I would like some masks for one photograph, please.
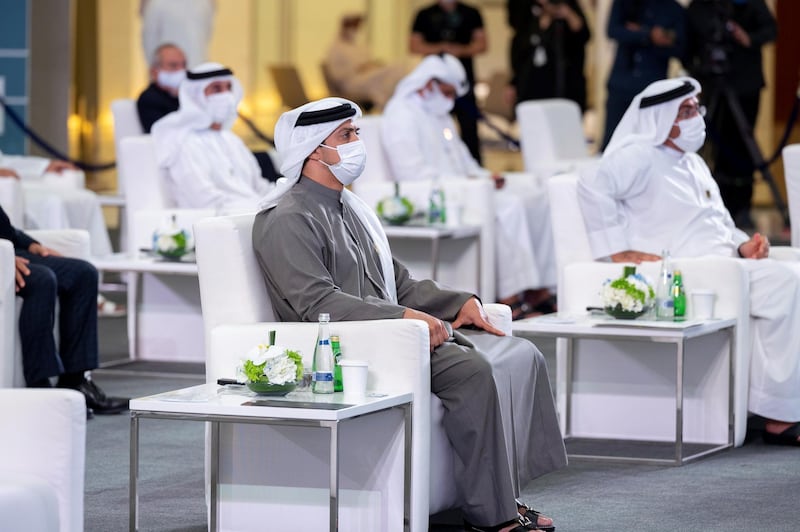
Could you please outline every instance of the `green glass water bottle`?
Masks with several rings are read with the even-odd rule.
[[[338,335],[334,335],[330,337],[332,350],[334,359],[334,392],[339,392],[343,391],[342,371],[339,363],[341,356],[340,340]]]
[[[673,301],[674,317],[676,321],[679,321],[685,319],[686,309],[686,296],[684,287],[682,281],[682,275],[680,270],[675,270],[673,274],[672,295]]]

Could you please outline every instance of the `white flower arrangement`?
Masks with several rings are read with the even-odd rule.
[[[254,382],[277,385],[281,385],[297,383],[302,379],[303,371],[302,357],[300,353],[275,345],[259,344],[248,352],[236,369],[236,380],[241,383]]]
[[[192,245],[191,238],[188,232],[184,229],[177,227],[174,214],[171,219],[171,223],[155,231],[153,235],[153,250],[157,253],[165,257],[174,258],[179,258],[191,251]]]
[[[644,276],[635,272],[635,268],[626,267],[625,273],[620,278],[613,280],[606,280],[602,286],[600,295],[605,308],[630,313],[644,313],[651,307],[655,299],[655,293],[649,280]]]

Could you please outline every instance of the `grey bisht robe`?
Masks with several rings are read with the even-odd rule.
[[[456,341],[443,344],[431,354],[431,388],[446,408],[445,429],[457,455],[456,474],[463,501],[462,510],[468,520],[481,525],[494,525],[516,517],[514,480],[508,466],[510,461],[517,468],[513,473],[522,487],[531,479],[566,465],[566,455],[558,426],[545,363],[541,354],[531,342],[511,337],[500,337],[477,331],[457,331]],[[319,312],[329,312],[333,321],[401,318],[406,307],[422,311],[451,322],[472,294],[442,289],[433,280],[414,281],[404,266],[394,260],[398,304],[392,303],[386,295],[378,255],[367,232],[353,212],[341,200],[341,194],[303,176],[274,209],[257,214],[253,230],[253,243],[277,317],[285,321],[316,321]]]

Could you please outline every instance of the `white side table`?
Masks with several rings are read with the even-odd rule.
[[[220,529],[218,498],[219,494],[220,438],[220,424],[227,423],[317,427],[327,428],[329,432],[329,531],[337,531],[339,522],[340,448],[340,436],[348,426],[347,421],[369,416],[380,416],[394,409],[401,409],[403,413],[401,429],[403,433],[403,445],[381,449],[382,461],[402,467],[403,495],[403,516],[402,529],[408,532],[410,524],[411,405],[412,393],[369,396],[358,402],[345,401],[341,393],[326,395],[316,395],[309,392],[293,392],[284,397],[272,397],[256,396],[237,387],[222,387],[211,383],[131,400],[130,469],[130,514],[129,527],[132,532],[139,529],[138,485],[139,469],[139,419],[144,418],[203,421],[211,424],[210,450],[211,460],[210,483],[210,530]],[[400,529],[400,523],[391,523],[391,530]],[[302,442],[297,441],[296,446],[302,456]],[[361,441],[360,445],[376,445],[369,441]],[[397,475],[391,474],[387,476],[387,482]]]
[[[129,354],[131,359],[146,359],[192,361],[202,362],[204,358],[203,328],[199,294],[198,267],[192,255],[181,261],[169,261],[144,253],[117,253],[107,256],[91,257],[91,263],[101,272],[114,272],[130,274],[127,284]],[[180,335],[174,331],[183,331]]]
[[[567,340],[565,376],[559,375],[558,382],[565,386],[563,403],[558,401],[562,427],[566,441],[573,437],[572,419],[576,413],[574,382],[575,374],[574,345],[577,340],[597,339],[615,342],[646,342],[652,344],[671,344],[675,345],[674,402],[675,406],[674,459],[646,458],[613,455],[571,454],[576,458],[608,459],[660,464],[681,465],[686,462],[733,446],[734,410],[733,405],[734,373],[733,354],[735,350],[735,319],[693,320],[670,322],[647,320],[614,320],[607,317],[562,317],[554,314],[512,322],[513,332],[516,336],[536,336],[553,337]],[[712,420],[727,429],[727,442],[720,444],[712,444],[697,452],[686,454],[684,445],[685,358],[687,343],[720,332],[727,333],[727,374],[725,396],[727,404],[727,417]],[[601,375],[593,374],[590,379],[589,386],[597,386],[598,380],[607,379],[602,384],[612,388],[616,382],[612,379],[626,370],[614,367]],[[589,401],[582,408],[604,410],[603,405]],[[703,370],[710,374],[714,368],[707,367]],[[584,417],[592,414],[583,412]],[[712,393],[720,392],[715,388]]]

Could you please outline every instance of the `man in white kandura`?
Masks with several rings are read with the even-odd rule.
[[[152,132],[159,166],[167,170],[167,188],[175,204],[181,208],[213,208],[219,213],[256,212],[259,199],[274,186],[263,178],[257,160],[237,135],[230,130],[237,116],[237,107],[242,97],[241,85],[228,68],[216,63],[205,63],[187,72],[187,79],[181,83],[179,91],[180,108],[153,124]]]
[[[594,257],[620,262],[657,261],[661,251],[668,248],[673,256],[686,257],[714,254],[743,258],[744,267],[749,271],[753,344],[750,376],[749,411],[767,419],[764,436],[765,443],[800,446],[800,313],[800,263],[780,262],[769,259],[769,241],[757,232],[751,238],[735,226],[721,199],[719,189],[706,164],[696,153],[705,140],[704,108],[698,105],[699,82],[691,78],[679,78],[654,82],[635,98],[615,131],[596,171],[586,171],[579,180],[578,193]]]
[[[363,143],[357,136],[357,121],[362,112],[354,102],[339,98],[325,98],[282,114],[275,128],[276,146],[283,161],[281,171],[285,178],[262,202],[264,209],[255,218],[252,241],[276,315],[283,321],[314,321],[320,311],[328,312],[333,321],[384,319],[419,319],[427,324],[430,336],[431,391],[441,399],[445,409],[443,425],[458,458],[454,468],[468,530],[492,532],[523,532],[529,530],[553,530],[552,520],[515,500],[513,477],[522,483],[567,465],[543,355],[529,342],[506,336],[490,324],[481,303],[473,294],[448,290],[430,280],[413,280],[404,266],[393,259],[382,226],[369,206],[346,188],[363,172],[366,155]],[[513,390],[513,404],[503,400],[495,382]]]
[[[495,199],[495,246],[497,270],[497,296],[500,302],[511,305],[516,317],[523,317],[529,309],[542,304],[550,295],[547,289],[555,286],[557,281],[548,200],[545,190],[532,184],[509,182],[479,166],[458,134],[451,114],[456,97],[467,93],[468,83],[463,66],[455,57],[446,54],[429,56],[422,60],[415,70],[401,81],[386,106],[381,124],[382,142],[394,178],[398,181],[421,180],[435,180],[445,177],[462,176],[488,179],[493,176],[497,188]]]

